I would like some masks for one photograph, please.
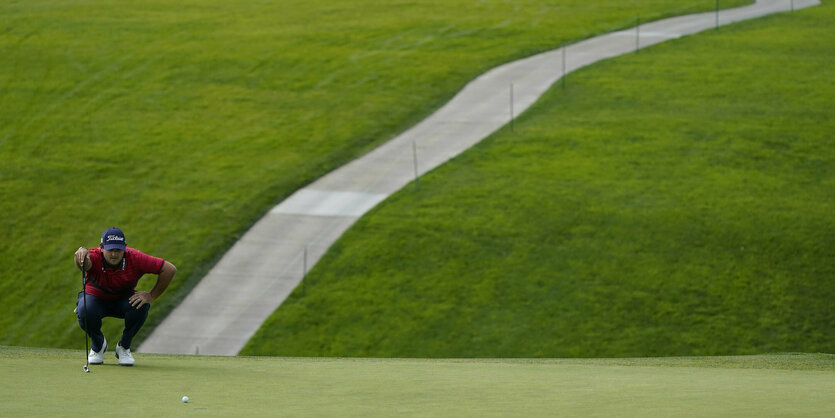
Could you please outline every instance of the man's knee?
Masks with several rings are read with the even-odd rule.
[[[75,311],[79,325],[86,331],[88,327],[94,330],[100,328],[101,320],[102,319],[101,308],[95,298],[90,295],[86,295],[86,300],[84,295],[79,291],[79,298],[78,298]]]
[[[77,301],[75,312],[77,317],[79,321],[83,320],[89,310],[87,301],[85,299],[85,295],[83,295],[81,291],[79,294]]]
[[[146,304],[139,308],[130,307],[126,313],[126,318],[129,316],[133,318],[144,318],[148,316],[150,308],[150,304]]]

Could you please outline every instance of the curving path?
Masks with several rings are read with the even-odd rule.
[[[301,281],[305,273],[346,230],[368,210],[421,175],[464,151],[512,120],[512,115],[524,111],[564,74],[598,61],[635,51],[638,46],[643,47],[724,25],[773,13],[818,5],[820,0],[758,0],[753,5],[732,9],[684,16],[643,24],[639,27],[603,35],[494,68],[471,82],[448,103],[425,120],[371,152],[328,174],[287,198],[258,221],[222,258],[182,302],[136,351],[150,353],[236,355],[264,322]]]

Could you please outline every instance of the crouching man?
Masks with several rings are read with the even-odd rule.
[[[132,340],[147,319],[151,302],[157,299],[168,287],[176,272],[176,267],[168,261],[147,255],[136,249],[127,247],[124,233],[118,228],[109,228],[102,234],[100,247],[88,249],[81,246],[74,254],[75,265],[86,272],[86,279],[84,291],[79,293],[75,311],[81,328],[91,337],[92,345],[88,358],[89,364],[102,364],[104,354],[109,346],[101,330],[103,317],[112,317],[124,319],[125,327],[114,351],[120,366],[133,366],[134,359],[130,351]],[[157,274],[157,280],[150,292],[135,291],[139,279],[145,274]]]

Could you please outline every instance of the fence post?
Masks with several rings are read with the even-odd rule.
[[[413,141],[412,145],[413,153],[413,161],[414,177],[415,185],[418,186],[419,184],[418,168],[418,164],[416,146],[416,141]]]
[[[513,108],[514,102],[514,96],[513,83],[511,83],[510,86],[510,95],[509,97],[510,101],[509,105],[510,113],[510,119],[511,131],[514,131],[514,106]]]
[[[640,15],[638,15],[636,19],[636,53],[638,53],[640,48]]]
[[[566,45],[563,45],[562,50],[562,89],[565,90],[566,84]]]

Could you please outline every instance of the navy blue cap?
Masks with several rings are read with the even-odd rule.
[[[121,229],[115,227],[111,227],[104,231],[101,238],[101,243],[104,249],[109,251],[110,250],[119,249],[125,251],[126,247],[126,243],[125,236]]]

